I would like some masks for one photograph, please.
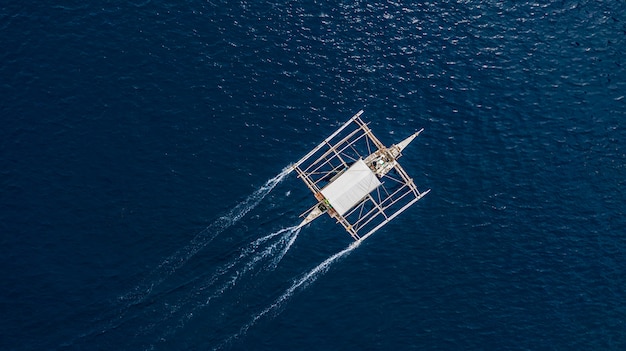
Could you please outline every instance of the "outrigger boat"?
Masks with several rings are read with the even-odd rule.
[[[313,193],[317,203],[301,215],[303,219],[299,227],[305,226],[325,213],[336,219],[355,240],[362,240],[369,236],[393,219],[427,194],[431,189],[421,192],[397,161],[402,156],[402,152],[423,130],[419,130],[399,143],[386,148],[373,133],[360,117],[364,111],[362,109],[326,139],[292,166],[302,180]]]

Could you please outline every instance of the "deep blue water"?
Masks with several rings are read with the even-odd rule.
[[[9,0],[0,5],[0,171],[0,349],[7,350],[251,350],[626,350],[626,1],[480,1],[384,2],[157,1],[32,3]],[[303,280],[304,275],[352,242],[342,228],[326,218],[296,233],[287,230],[253,247],[249,243],[299,223],[297,216],[312,205],[312,197],[292,173],[277,184],[265,184],[360,109],[382,141],[391,145],[419,128],[426,128],[401,160],[420,188],[432,190],[430,194],[362,244]],[[290,238],[294,244],[281,256]]]

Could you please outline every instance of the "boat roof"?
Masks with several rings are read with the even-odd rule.
[[[361,202],[364,197],[381,185],[377,177],[361,158],[336,179],[320,191],[328,201],[332,207],[338,214],[343,215],[359,203]]]

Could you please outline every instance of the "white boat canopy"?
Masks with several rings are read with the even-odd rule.
[[[343,215],[355,206],[360,203],[363,198],[382,184],[377,177],[361,158],[335,180],[322,189],[321,192],[329,203],[338,214]]]

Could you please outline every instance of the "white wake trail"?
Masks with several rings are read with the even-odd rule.
[[[165,338],[184,327],[197,311],[207,307],[212,301],[225,295],[228,291],[236,286],[237,282],[250,274],[265,260],[271,259],[271,262],[264,270],[274,270],[285,255],[294,242],[301,229],[295,226],[282,229],[255,240],[244,247],[239,255],[219,268],[202,284],[186,295],[176,303],[168,303],[169,306],[173,305],[177,306],[172,312],[180,310],[185,312],[172,327],[161,328],[168,331],[161,334],[159,338]],[[166,316],[159,322],[152,324],[143,330],[144,334],[156,328],[159,324],[166,323],[174,316]],[[196,297],[201,294],[206,296],[198,303]],[[218,281],[222,281],[221,285],[215,286]],[[190,303],[196,304],[189,307]]]
[[[334,262],[347,255],[359,246],[363,240],[359,240],[354,242],[346,248],[331,256],[309,271],[298,279],[294,281],[292,285],[280,296],[271,304],[253,317],[249,322],[242,326],[238,332],[230,336],[217,346],[214,350],[218,350],[223,348],[234,340],[246,334],[247,331],[260,319],[269,313],[278,308],[293,295],[298,288],[305,286],[315,281],[320,276],[326,272]]]
[[[253,254],[262,244],[279,235],[294,229],[294,227],[288,227],[261,237],[252,242],[242,249],[240,255],[236,258],[226,263],[216,270],[216,272],[207,280],[207,283],[202,284],[201,287],[195,290],[201,291],[211,287],[215,281],[222,276],[226,275],[232,269],[246,258]],[[267,254],[268,248],[259,254],[255,255],[251,261],[246,265],[249,266],[251,262],[256,262],[263,256]]]
[[[258,252],[246,261],[243,268],[235,271],[227,282],[218,288],[215,293],[208,297],[203,304],[194,308],[194,311],[199,308],[206,307],[212,299],[219,297],[236,284],[238,280],[245,276],[249,272],[255,269],[263,259],[274,257],[271,265],[267,268],[271,270],[275,269],[278,263],[287,252],[297,236],[300,228],[294,227],[288,227],[280,230],[257,240],[250,245],[249,249],[255,250],[260,244],[265,242],[278,235],[283,234],[278,240],[261,251]],[[254,251],[249,250],[240,255],[237,262],[241,262]],[[274,254],[281,245],[286,245],[275,258]],[[236,263],[229,266],[233,267]],[[276,261],[276,265],[272,264]]]
[[[256,190],[224,215],[220,217],[200,232],[185,246],[168,257],[154,269],[143,278],[141,282],[130,291],[118,297],[116,301],[124,303],[112,312],[111,317],[102,319],[95,323],[106,323],[81,334],[63,345],[73,345],[79,340],[95,334],[103,334],[121,325],[125,320],[125,316],[132,307],[141,304],[150,295],[154,288],[158,286],[187,262],[221,233],[236,223],[249,212],[260,204],[263,199],[292,171],[291,165],[282,170],[279,174],[265,182],[260,188]],[[233,267],[224,267],[226,271]]]
[[[275,270],[278,265],[282,259],[286,254],[289,250],[297,238],[299,233],[301,229],[300,227],[292,227],[292,231],[288,236],[289,241],[287,243],[285,247],[281,251],[272,261],[268,267],[271,270]]]
[[[130,292],[120,297],[120,300],[130,300],[130,304],[139,303],[157,286],[181,267],[200,250],[205,247],[222,232],[236,223],[244,216],[253,209],[292,171],[292,167],[286,167],[276,176],[270,179],[262,186],[233,208],[199,233],[184,247],[180,249],[166,259],[143,279],[141,283]]]

